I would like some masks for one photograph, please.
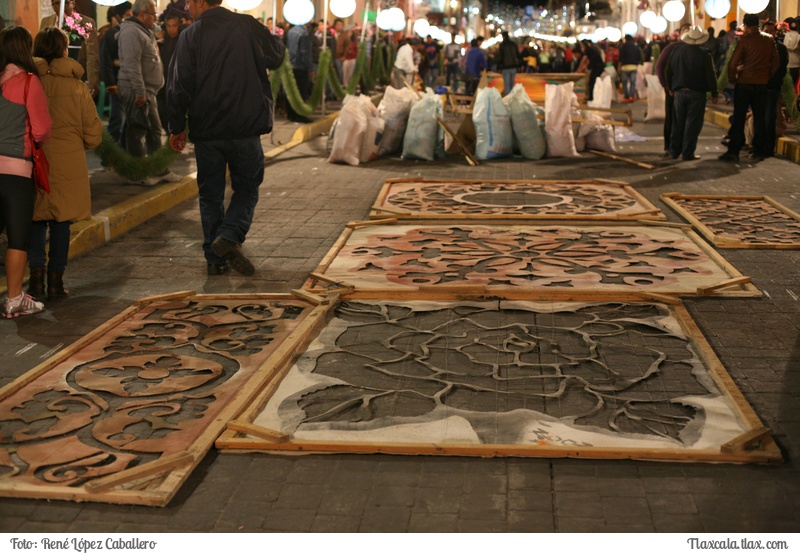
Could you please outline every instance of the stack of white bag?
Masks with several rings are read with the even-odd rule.
[[[610,108],[615,92],[614,82],[611,76],[604,74],[595,80],[593,92],[593,100],[587,102],[588,106],[595,108]]]
[[[441,158],[445,156],[444,145],[444,132],[440,127],[437,118],[443,118],[443,107],[439,96],[434,94],[431,89],[427,89],[420,100],[413,105],[411,109],[405,134],[403,138],[403,149],[402,158],[407,159],[416,159],[432,161],[436,158]]]
[[[612,125],[602,123],[602,117],[595,112],[585,111],[583,116],[585,121],[580,124],[576,142],[576,150],[581,151],[586,149],[590,149],[609,152],[613,152],[617,151],[615,139],[614,129]]]
[[[637,66],[636,86],[636,92],[638,97],[642,99],[647,98],[648,87],[647,84],[646,76],[652,73],[652,62],[646,62]]]
[[[399,89],[392,87],[387,87],[381,101],[378,106],[378,113],[385,122],[383,137],[380,144],[380,155],[399,153],[403,145],[403,138],[405,134],[411,108],[417,102],[418,98],[415,92],[406,87]]]
[[[539,160],[546,154],[546,142],[544,128],[544,121],[538,119],[538,114],[544,111],[531,101],[522,84],[516,84],[512,90],[503,100],[510,114],[513,134],[520,152],[524,158],[532,160]]]
[[[559,85],[547,84],[545,94],[545,127],[547,150],[547,157],[580,157],[576,150],[575,140],[571,120],[571,111],[573,107],[577,107],[577,97],[573,91],[573,82],[569,82]]]
[[[475,155],[478,160],[484,160],[513,157],[513,135],[510,114],[504,103],[499,90],[492,87],[486,87],[478,90],[473,111],[473,119],[476,135],[476,142]]]
[[[370,161],[377,157],[385,124],[369,97],[365,95],[354,96],[349,94],[344,98],[342,110],[331,128],[330,136],[332,140],[328,162],[342,162],[353,165]]]
[[[665,91],[656,75],[646,75],[647,89],[647,112],[645,117],[645,121],[660,119],[666,118],[665,110],[666,95]]]

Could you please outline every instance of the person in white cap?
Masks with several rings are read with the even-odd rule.
[[[673,119],[670,137],[669,154],[673,159],[693,160],[701,158],[695,154],[698,138],[703,126],[707,92],[711,92],[712,102],[716,102],[718,94],[716,77],[711,54],[702,47],[709,39],[709,33],[698,26],[694,26],[681,36],[682,45],[672,52],[667,70],[668,93],[673,96]]]

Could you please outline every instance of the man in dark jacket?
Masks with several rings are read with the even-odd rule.
[[[230,267],[243,275],[253,275],[255,267],[240,249],[250,228],[258,198],[258,189],[264,177],[264,159],[260,136],[271,131],[273,123],[273,102],[267,69],[277,69],[283,61],[285,49],[282,43],[251,16],[232,12],[220,6],[222,0],[189,0],[188,7],[195,22],[181,33],[170,67],[167,93],[171,149],[181,153],[186,144],[186,116],[188,111],[190,137],[195,145],[201,219],[204,237],[203,247],[209,275],[226,273]],[[233,193],[228,208],[224,207],[226,168],[230,168],[230,176]]]
[[[502,72],[504,87],[503,96],[508,95],[514,86],[517,69],[519,62],[518,56],[519,52],[517,44],[511,39],[507,31],[502,31],[502,41],[499,48],[498,64]]]
[[[674,51],[681,48],[686,44],[679,40],[671,42],[664,47],[659,56],[655,67],[655,71],[660,83],[665,90],[669,90],[669,86],[667,82],[666,71],[669,65],[670,58]],[[671,134],[673,119],[673,103],[674,97],[670,95],[665,95],[665,118],[663,130],[665,157],[671,158],[670,150],[671,146]],[[681,36],[688,32],[691,26],[690,24],[683,24],[680,29]]]
[[[779,67],[778,53],[772,37],[759,31],[759,20],[757,14],[745,14],[743,21],[745,30],[738,42],[728,63],[728,81],[734,84],[734,108],[730,131],[730,141],[727,152],[719,156],[719,160],[727,162],[738,162],[740,151],[745,142],[744,127],[748,109],[752,109],[754,129],[753,148],[750,159],[756,162],[764,159],[765,151],[765,129],[767,84]]]
[[[638,66],[642,61],[642,55],[641,51],[634,41],[634,37],[628,34],[620,50],[619,63],[619,73],[623,89],[623,102],[634,102],[636,93],[636,82]]]
[[[596,81],[605,70],[605,64],[600,51],[590,40],[582,40],[581,45],[583,55],[577,71],[579,74],[587,70],[589,74],[587,82],[586,96],[588,101],[593,100],[593,90]]]
[[[681,37],[683,46],[672,53],[667,70],[668,94],[673,96],[673,123],[671,132],[669,153],[674,160],[680,156],[685,162],[701,158],[695,154],[698,138],[703,126],[707,92],[711,92],[712,102],[716,102],[718,93],[715,71],[711,54],[702,47],[709,40],[709,34],[698,26],[694,26]]]

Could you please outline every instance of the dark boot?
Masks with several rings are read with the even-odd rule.
[[[46,293],[45,288],[45,268],[30,268],[30,275],[28,293],[31,297],[38,299],[44,299]]]
[[[63,273],[55,272],[47,272],[47,294],[50,301],[58,300],[65,297],[69,296],[69,291],[64,288],[63,281]]]

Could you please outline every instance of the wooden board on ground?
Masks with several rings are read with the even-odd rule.
[[[314,452],[549,457],[728,462],[782,462],[780,450],[680,303],[455,301],[451,302],[345,300],[331,307],[330,320],[295,364],[287,364],[215,443],[221,451]]]
[[[393,216],[401,220],[434,219],[459,220],[485,219],[532,220],[546,219],[615,220],[667,220],[663,213],[629,185],[623,182],[604,180],[456,180],[429,180],[414,178],[386,180],[370,215],[376,219]]]
[[[274,371],[290,361],[327,307],[288,294],[200,295],[181,293],[174,296],[159,296],[140,302],[0,390],[0,496],[163,506],[168,503],[214,442],[227,423],[250,404]]]
[[[678,296],[719,296],[756,297],[762,293],[686,225],[607,222],[516,224],[497,223],[463,224],[421,221],[413,224],[347,227],[303,288],[308,291],[347,290],[342,296],[359,298],[452,299],[456,297],[493,297],[534,300],[539,299],[577,300],[588,299],[640,299],[647,293]]]
[[[766,196],[740,196],[686,195],[678,193],[668,193],[660,197],[683,218],[692,224],[702,235],[719,248],[753,248],[800,249],[800,215]]]

